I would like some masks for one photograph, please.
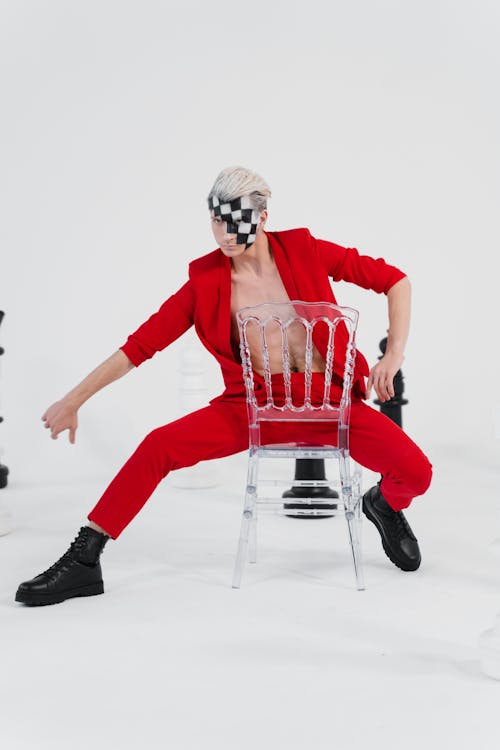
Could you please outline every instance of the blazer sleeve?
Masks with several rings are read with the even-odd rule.
[[[365,255],[361,255],[356,248],[346,248],[329,241],[314,238],[310,235],[313,245],[328,274],[336,281],[345,281],[354,283],[366,289],[370,289],[378,293],[387,294],[393,285],[406,276],[404,272],[395,266],[389,264],[382,258],[375,258]]]
[[[165,348],[190,328],[194,321],[194,292],[190,279],[176,292],[165,301],[157,311],[148,318],[136,331],[129,335],[127,341],[120,348],[136,367],[146,360],[151,358],[155,353]]]

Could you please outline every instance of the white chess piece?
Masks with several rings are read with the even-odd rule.
[[[199,343],[188,338],[180,354],[180,363],[179,370],[181,377],[179,392],[179,402],[180,416],[207,406],[207,389],[205,383],[205,369],[203,363],[203,352]],[[213,487],[218,484],[215,471],[212,462],[204,461],[193,466],[173,471],[169,478],[172,485],[179,488],[188,489],[199,489]]]
[[[500,439],[500,405],[494,409],[493,417],[494,429],[494,436],[497,442],[497,446],[498,448],[500,445],[498,442]],[[500,538],[496,538],[491,544],[490,547],[491,551],[496,557],[500,557]]]
[[[480,635],[478,643],[481,661],[481,666],[483,673],[500,681],[500,612],[496,618],[492,628],[485,631]],[[500,406],[495,409],[494,424],[495,438],[500,441]],[[496,539],[491,545],[491,549],[494,554],[500,555],[500,540]]]
[[[484,674],[495,679],[500,680],[500,613],[496,618],[492,628],[483,632],[479,638],[479,647],[481,663],[481,667]]]

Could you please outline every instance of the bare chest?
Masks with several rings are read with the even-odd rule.
[[[233,349],[235,353],[239,350],[240,337],[236,319],[236,313],[238,309],[267,302],[286,302],[291,301],[276,268],[272,273],[257,278],[253,277],[248,278],[233,276],[231,287],[231,338]],[[302,326],[294,324],[288,331],[289,354],[293,370],[302,371],[304,366],[305,332]],[[270,325],[266,329],[266,341],[270,358],[271,372],[282,372],[282,339],[279,327]],[[260,337],[256,326],[248,326],[247,335],[252,358],[253,369],[263,375],[263,365],[260,353]],[[313,370],[324,371],[324,362],[314,346],[313,361]]]
[[[267,302],[285,302],[290,300],[277,269],[271,274],[261,277],[240,278],[236,276],[232,277],[231,290],[231,313],[234,324],[236,325],[235,318],[236,311],[242,307],[251,306]]]

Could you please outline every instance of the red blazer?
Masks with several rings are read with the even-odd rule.
[[[201,342],[220,364],[225,386],[224,393],[212,401],[227,399],[242,401],[246,398],[241,364],[231,345],[230,295],[231,291],[231,262],[218,247],[217,249],[189,263],[189,279],[179,290],[167,299],[155,313],[134,332],[120,348],[136,367],[173,342],[194,324]],[[345,248],[331,242],[314,238],[306,227],[278,232],[266,232],[281,279],[291,300],[336,302],[329,279],[352,282],[364,288],[387,294],[390,288],[406,274],[379,258],[360,255],[356,248]],[[369,366],[359,350],[356,356],[353,391],[357,396],[366,397],[364,379],[369,373]],[[326,353],[326,338],[324,330],[314,334],[314,342],[323,358]],[[342,378],[344,362],[337,362],[334,369]],[[254,380],[264,388],[263,379],[256,375]]]

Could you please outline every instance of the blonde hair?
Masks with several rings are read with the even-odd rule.
[[[262,177],[256,173],[250,170],[240,166],[234,166],[223,169],[217,177],[208,196],[207,200],[214,196],[218,198],[221,202],[227,202],[243,196],[249,196],[253,206],[256,210],[261,211],[267,208],[267,198],[271,196],[271,191],[268,185]]]

